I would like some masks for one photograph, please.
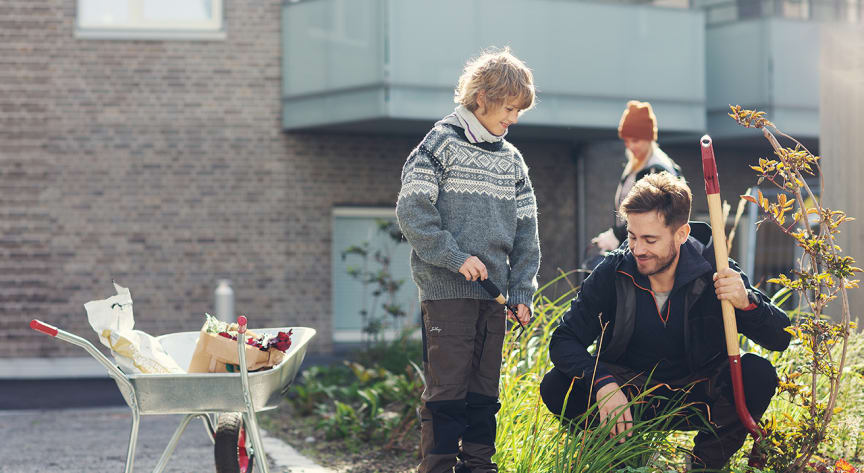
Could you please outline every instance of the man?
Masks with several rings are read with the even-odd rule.
[[[716,274],[709,226],[703,223],[690,223],[691,193],[686,184],[668,173],[651,174],[636,183],[618,210],[627,223],[628,242],[609,254],[588,277],[550,340],[550,357],[555,367],[544,377],[540,389],[543,400],[551,412],[571,420],[582,415],[590,402],[598,402],[597,418],[601,424],[613,422],[611,433],[625,440],[634,418],[626,403],[647,383],[659,387],[649,395],[649,405],[642,416],[655,416],[664,406],[664,399],[686,392],[683,401],[700,406],[712,429],[692,415],[675,425],[678,430],[701,430],[696,436],[690,461],[695,469],[721,469],[745,441],[747,432],[736,416],[726,351],[720,300],[728,300],[734,307],[739,332],[769,350],[783,351],[792,337],[782,329],[790,324],[789,318],[762,293],[753,288],[732,260],[728,269]],[[741,358],[747,408],[756,420],[765,412],[777,385],[776,371],[769,361],[750,353]],[[599,362],[586,350],[602,334]],[[566,406],[563,400],[573,385]]]
[[[521,113],[533,107],[535,97],[532,73],[523,62],[506,50],[488,52],[468,62],[455,90],[456,109],[437,123],[405,161],[396,213],[403,233],[411,246],[411,271],[420,295],[423,326],[423,367],[426,384],[421,400],[421,461],[417,473],[466,472],[497,473],[494,461],[500,373],[505,325],[505,309],[475,281],[489,279],[507,294],[508,302],[518,312],[510,316],[528,323],[540,260],[536,200],[525,162],[519,150],[505,139],[509,127],[517,123]]]

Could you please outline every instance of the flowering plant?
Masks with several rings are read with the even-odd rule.
[[[271,347],[284,352],[291,346],[291,337],[294,331],[289,329],[287,333],[280,331],[276,334],[271,334],[257,335],[250,331],[246,331],[248,336],[246,343],[263,351],[268,351]],[[235,323],[228,323],[217,319],[209,314],[205,314],[206,320],[204,327],[205,332],[219,335],[237,341],[238,333],[239,326]]]

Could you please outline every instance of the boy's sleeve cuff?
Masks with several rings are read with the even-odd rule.
[[[460,268],[471,255],[464,253],[460,251],[452,251],[447,254],[445,261],[446,268],[454,273],[458,273]]]
[[[508,303],[511,305],[523,304],[529,308],[533,315],[533,308],[532,304],[533,300],[533,292],[521,291],[513,291],[508,294]]]

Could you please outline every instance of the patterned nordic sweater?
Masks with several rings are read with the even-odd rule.
[[[421,301],[460,298],[491,299],[478,283],[467,280],[457,271],[469,256],[476,256],[486,265],[489,277],[507,296],[510,304],[524,304],[530,308],[533,295],[537,288],[537,276],[540,260],[536,202],[527,167],[519,151],[509,142],[472,144],[467,141],[461,128],[439,122],[409,155],[402,171],[402,185],[397,204],[397,217],[402,231],[412,247],[411,258],[412,277],[419,289]]]

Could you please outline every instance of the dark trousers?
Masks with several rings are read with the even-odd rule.
[[[683,416],[674,426],[675,430],[698,430],[692,454],[693,466],[698,469],[721,469],[743,444],[748,433],[736,414],[729,367],[727,361],[712,372],[663,384],[653,381],[649,384],[660,386],[645,397],[645,407],[641,411],[642,420],[649,419],[669,408],[669,399],[675,399],[683,403],[692,403],[702,416],[711,423],[710,429],[695,413]],[[756,355],[746,354],[741,358],[742,375],[747,407],[753,418],[758,420],[767,408],[778,384],[776,370],[770,362]],[[574,383],[565,408],[564,402],[572,380],[554,367],[544,378],[540,386],[540,394],[548,409],[557,416],[564,412],[564,418],[571,420],[584,414],[589,404],[589,393],[578,383]],[[646,385],[647,376],[616,365],[600,362],[615,377],[618,384],[631,401]]]
[[[421,398],[421,461],[417,473],[438,473],[451,472],[459,454],[473,473],[496,473],[498,468],[491,459],[495,452],[494,444],[496,432],[495,415],[499,409],[498,392],[505,324],[505,314],[503,306],[497,302],[471,299],[422,301],[424,359],[423,364],[426,387]]]

